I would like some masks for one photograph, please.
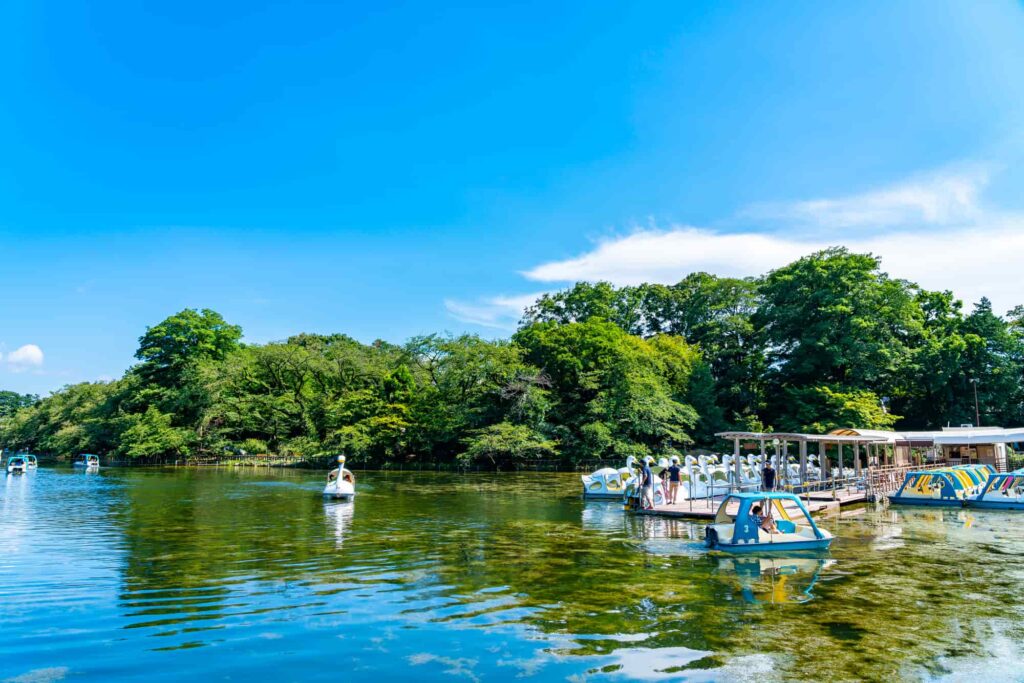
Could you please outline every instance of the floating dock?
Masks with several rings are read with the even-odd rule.
[[[649,510],[631,510],[634,514],[650,516],[673,518],[713,519],[725,495],[712,498],[704,498],[693,500],[684,500],[674,504],[659,505]],[[866,502],[867,498],[864,490],[853,488],[846,488],[833,490],[804,493],[799,496],[811,514],[837,512],[843,506]],[[795,504],[792,509],[796,510]]]

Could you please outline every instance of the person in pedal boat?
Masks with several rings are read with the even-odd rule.
[[[770,517],[762,514],[762,509],[761,505],[754,505],[751,510],[750,515],[751,521],[757,525],[760,528],[770,533],[778,532],[778,530],[774,520]]]

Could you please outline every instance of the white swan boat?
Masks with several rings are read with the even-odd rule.
[[[73,463],[73,467],[89,470],[98,470],[100,466],[99,456],[94,454],[80,454]]]
[[[599,469],[591,474],[581,476],[584,496],[588,498],[609,499],[621,499],[629,485],[636,476],[633,468],[635,460],[632,456],[628,456],[625,467],[617,469],[609,467]]]
[[[346,459],[344,455],[338,456],[338,467],[330,472],[328,476],[326,485],[323,491],[323,496],[335,499],[346,500],[350,500],[354,498],[355,492],[355,479],[353,473],[344,467]]]

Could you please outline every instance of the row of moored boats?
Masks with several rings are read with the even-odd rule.
[[[722,470],[735,465],[724,458],[722,463],[688,457],[681,468],[686,478],[681,488],[690,498],[694,476],[701,475],[701,496],[715,496],[715,488],[720,484],[725,493],[712,523],[705,527],[705,543],[709,548],[731,552],[813,550],[828,548],[833,540],[832,533],[817,526],[802,500],[796,495],[775,491],[740,492],[730,489],[730,480]],[[888,497],[893,504],[966,507],[1013,510],[1024,510],[1024,468],[1006,473],[997,473],[990,465],[958,465],[908,472],[897,492]],[[622,469],[606,468],[582,477],[585,496],[599,498],[633,498],[639,480],[635,460],[629,459]],[[680,465],[677,457],[657,464],[647,460],[653,472],[659,473],[672,464]],[[655,473],[654,489],[656,505],[661,503],[661,482]]]
[[[681,469],[677,500],[695,499],[718,495],[733,489],[748,489],[760,487],[762,470],[766,461],[777,462],[772,456],[753,454],[740,457],[738,469],[733,454],[724,454],[662,458],[657,461],[649,455],[646,460],[655,476],[655,504],[661,504],[660,474],[671,465],[678,465]],[[614,499],[626,497],[637,484],[637,460],[630,455],[622,468],[603,468],[582,477],[584,497]],[[778,467],[776,484],[780,486],[802,482],[808,483],[853,477],[853,469],[830,466],[824,474],[816,456],[808,456],[805,475],[801,478],[800,465],[793,457],[786,457]]]
[[[1024,510],[1024,468],[1005,473],[997,473],[990,465],[962,465],[908,472],[897,492],[889,497],[891,503],[910,505],[965,507],[991,509]]]
[[[830,532],[817,526],[802,500],[793,494],[773,491],[738,492],[739,487],[756,488],[761,485],[761,471],[768,456],[752,455],[740,459],[739,476],[740,486],[736,486],[736,462],[731,455],[667,457],[657,461],[649,457],[645,461],[653,473],[653,494],[655,506],[663,504],[665,492],[659,475],[674,464],[681,469],[677,500],[719,496],[724,494],[712,523],[705,527],[705,543],[711,549],[733,552],[753,552],[798,551],[827,549],[834,538]],[[629,457],[624,468],[603,468],[589,475],[582,476],[584,496],[589,498],[635,500],[639,483],[639,461]],[[778,482],[800,481],[799,464],[787,459],[779,469]],[[804,482],[821,481],[822,473],[817,461],[808,459]],[[830,477],[852,476],[852,471],[831,467]]]

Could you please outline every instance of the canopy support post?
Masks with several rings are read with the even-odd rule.
[[[740,452],[740,441],[738,436],[734,440],[734,485],[736,490],[739,491],[742,482],[741,477]]]
[[[799,470],[800,471],[799,478],[800,476],[799,482],[801,486],[805,485],[807,477],[807,442],[803,440],[799,442],[799,455],[800,459]]]

